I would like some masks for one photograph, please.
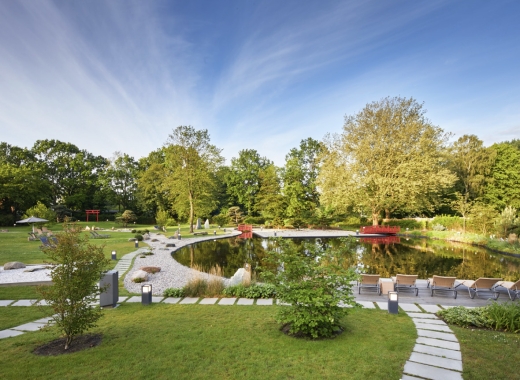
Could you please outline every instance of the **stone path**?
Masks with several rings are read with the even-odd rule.
[[[148,252],[149,250],[147,247],[145,248],[140,248],[136,251],[127,254],[120,258],[117,263],[113,270],[120,272],[118,274],[120,278],[127,272],[130,267],[135,256],[136,256],[141,253]]]

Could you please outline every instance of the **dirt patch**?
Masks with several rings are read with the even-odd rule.
[[[65,345],[66,338],[61,338],[48,343],[44,345],[40,346],[33,350],[34,355],[47,356],[54,356],[76,352],[84,350],[100,345],[102,340],[102,334],[85,334],[87,335],[82,335],[75,338],[67,350],[64,349]]]
[[[141,267],[140,270],[142,270],[148,273],[154,274],[160,272],[161,268],[160,267],[156,267],[151,266],[147,267]]]

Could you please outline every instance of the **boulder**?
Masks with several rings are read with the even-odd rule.
[[[241,284],[247,281],[248,277],[250,280],[250,273],[248,272],[243,268],[239,268],[236,272],[230,279],[228,284],[229,286],[233,286]]]
[[[211,228],[210,227],[209,220],[207,219],[204,224],[204,228],[207,229]]]
[[[145,282],[148,278],[148,274],[146,271],[142,270],[137,270],[132,274],[131,279],[133,282],[136,278],[140,278],[144,280]]]
[[[9,262],[4,264],[4,270],[8,270],[24,268],[27,266],[21,262]]]

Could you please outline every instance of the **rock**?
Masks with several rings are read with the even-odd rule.
[[[142,270],[137,270],[132,274],[131,279],[133,281],[137,278],[143,279],[145,282],[148,278],[148,274],[146,271]]]
[[[166,247],[175,247],[177,246],[173,243],[170,243],[166,244]]]
[[[197,231],[199,229],[201,229],[201,222],[200,218],[197,219],[196,227]]]
[[[33,272],[46,269],[47,268],[35,267],[31,267],[33,268],[29,268],[25,270],[23,271],[25,272]]]
[[[85,231],[90,231],[90,227],[86,226],[85,229]]]
[[[204,224],[204,228],[207,229],[211,228],[210,227],[209,220],[207,219]]]
[[[4,264],[4,270],[10,270],[15,269],[26,268],[26,265],[21,262],[9,262]]]
[[[251,279],[250,278],[250,274],[243,268],[239,268],[234,275],[230,278],[229,282],[229,286],[233,286],[241,284],[245,282],[246,282],[247,278]]]

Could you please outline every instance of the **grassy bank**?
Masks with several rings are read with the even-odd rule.
[[[198,379],[214,378],[283,379],[290,378],[307,379],[326,378],[373,379],[398,379],[413,347],[416,335],[413,323],[406,315],[395,316],[375,310],[355,310],[344,320],[348,330],[333,340],[312,341],[290,338],[280,332],[274,318],[276,307],[169,305],[158,304],[145,307],[138,304],[125,304],[107,312],[94,332],[103,333],[103,340],[100,346],[81,352],[55,357],[39,357],[30,353],[34,348],[58,337],[55,327],[47,331],[30,333],[12,338],[0,340],[2,377],[6,379],[31,378],[98,378],[115,376],[119,378]]]

